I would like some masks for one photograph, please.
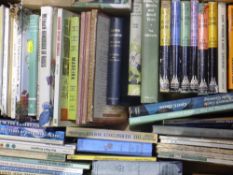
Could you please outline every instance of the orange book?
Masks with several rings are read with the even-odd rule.
[[[228,89],[233,90],[233,5],[229,5],[228,8],[228,43],[229,41],[228,45],[229,47],[228,51],[229,49],[228,58]]]

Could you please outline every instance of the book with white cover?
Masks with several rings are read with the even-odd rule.
[[[8,98],[7,99],[8,91],[8,71],[9,67],[8,61],[9,53],[9,49],[10,31],[10,15],[9,8],[5,7],[4,14],[5,12],[4,18],[5,16],[4,27],[4,45],[3,62],[3,74],[2,91],[2,107],[1,111],[3,115],[5,115],[7,114],[7,110]]]
[[[219,92],[222,93],[226,93],[227,91],[227,35],[227,24],[226,7],[226,3],[222,2],[219,2],[218,5],[218,78]]]
[[[41,24],[40,47],[40,55],[38,65],[38,104],[37,108],[38,114],[37,116],[41,125],[46,126],[50,125],[50,121],[52,117],[52,102],[51,98],[52,88],[52,75],[51,71],[52,71],[51,67],[52,55],[52,44],[53,38],[52,40],[53,26],[53,7],[46,6],[42,6],[44,7],[41,7],[41,19],[40,26]]]

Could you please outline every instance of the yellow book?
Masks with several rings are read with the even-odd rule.
[[[228,45],[229,49],[228,56],[228,89],[232,90],[233,88],[233,5],[229,5],[228,8]]]
[[[78,71],[79,47],[79,25],[80,20],[78,16],[74,16],[76,17],[71,17],[70,24],[70,45],[69,64],[69,70],[68,97],[68,120],[76,120],[77,116],[78,90]]]
[[[91,161],[98,160],[109,160],[126,161],[155,161],[157,160],[156,157],[140,157],[126,156],[122,156],[106,155],[95,155],[89,154],[91,155],[87,154],[86,155],[84,154],[78,154],[74,155],[67,155],[67,159],[70,160],[87,160]]]

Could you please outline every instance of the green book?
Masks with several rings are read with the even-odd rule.
[[[142,11],[142,72],[141,93],[141,103],[150,103],[157,102],[158,100],[159,84],[158,80],[159,74],[158,68],[159,70],[159,22],[160,0],[152,0],[154,1],[143,0]]]
[[[77,116],[78,90],[78,70],[79,50],[79,34],[80,18],[78,17],[71,17],[70,24],[70,44],[69,63],[69,70],[68,97],[68,120],[76,120]]]

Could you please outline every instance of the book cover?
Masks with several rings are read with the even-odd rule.
[[[233,89],[233,66],[232,62],[233,58],[233,5],[229,5],[228,8],[228,50],[229,48],[228,53],[228,70],[227,68],[228,72],[228,89],[231,90]]]
[[[117,105],[120,103],[121,87],[120,89],[121,79],[121,73],[122,69],[121,65],[122,63],[122,59],[123,35],[123,31],[124,19],[121,17],[111,17],[110,25],[109,42],[109,52],[108,61],[107,82],[107,98],[106,100],[108,105]]]
[[[203,3],[199,3],[198,20],[198,83],[198,93],[201,94],[207,94],[208,90],[208,47],[208,4]]]
[[[39,25],[39,16],[37,15],[30,15],[29,18],[28,38],[27,43],[27,47],[29,66],[29,89],[28,108],[28,115],[31,116],[36,116],[37,114],[37,107],[36,109],[37,101],[37,81],[38,75],[37,77],[38,69],[38,55],[39,49],[38,51]]]
[[[70,40],[69,67],[69,71],[68,90],[68,119],[71,120],[76,120],[77,116],[78,96],[78,71],[79,51],[78,53],[79,45],[79,17],[77,16],[73,17],[71,17],[70,22]]]
[[[233,100],[233,93],[227,93],[225,94],[219,94],[204,96],[200,96],[188,98],[174,100],[161,102],[157,103],[147,104],[143,104],[139,106],[135,106],[129,107],[129,113],[130,117],[133,117],[147,115],[163,113],[185,110],[201,108],[207,108],[212,106],[216,106],[228,104],[231,104]]]
[[[133,3],[133,11],[131,12],[130,19],[130,39],[129,58],[129,63],[128,90],[128,95],[133,96],[140,96],[141,76],[141,33],[142,13],[142,1],[140,0],[135,0]]]
[[[219,2],[218,5],[218,65],[218,80],[219,92],[222,93],[226,93],[227,91],[227,14],[226,12],[227,8],[225,3]]]
[[[181,4],[180,0],[172,0],[171,5],[171,17],[172,15],[171,22],[171,50],[170,55],[171,53],[170,62],[170,68],[169,66],[170,72],[170,91],[174,92],[178,92],[180,87],[180,48],[180,42],[181,18]]]
[[[141,96],[141,103],[151,103],[156,102],[158,101],[159,83],[158,77],[159,69],[159,25],[160,5],[160,1],[158,0],[151,1],[143,0],[142,3],[142,59],[142,69]]]
[[[169,72],[169,68],[170,44],[170,38],[171,40],[170,34],[171,30],[170,32],[171,25],[170,27],[171,21],[171,5],[170,1],[161,1],[160,18],[160,92],[169,92],[169,79],[170,81]]]
[[[111,154],[122,155],[141,156],[152,156],[152,145],[153,144],[149,143],[129,142],[125,141],[105,140],[97,139],[79,138],[77,141],[77,152],[85,152],[98,153]]]
[[[218,84],[218,2],[208,2],[209,9],[208,12],[208,46],[209,64],[209,78],[208,76],[209,82],[208,89],[209,93],[218,93],[219,89]]]
[[[115,175],[129,175],[127,174],[134,175],[145,175],[143,174],[150,175],[158,174],[161,175],[166,175],[170,174],[175,175],[179,175],[183,174],[183,166],[182,162],[176,161],[171,161],[151,162],[137,162],[117,161],[95,161],[93,164],[92,174],[95,175],[101,174],[102,175],[110,175],[108,174]]]
[[[191,6],[190,1],[181,1],[181,23],[180,36],[180,40],[181,54],[180,52],[181,58],[180,57],[181,63],[181,74],[180,79],[181,77],[180,84],[181,84],[180,87],[182,93],[185,93],[190,92],[190,70],[191,70],[190,67],[190,35],[191,37],[190,28],[190,20],[191,22],[190,16]]]
[[[124,131],[117,130],[101,129],[83,128],[71,127],[67,127],[66,130],[66,137],[88,138],[96,139],[111,140],[125,141],[132,142],[136,142],[153,143],[157,143],[157,135],[149,133],[140,132]]]
[[[190,70],[190,80],[191,78],[190,85],[190,91],[195,93],[198,92],[198,84],[197,69],[197,65],[198,61],[197,56],[198,36],[198,9],[199,5],[198,0],[191,0],[190,3],[191,7],[190,22]]]

